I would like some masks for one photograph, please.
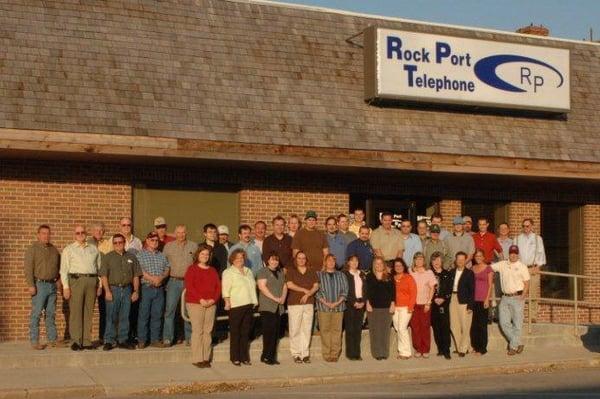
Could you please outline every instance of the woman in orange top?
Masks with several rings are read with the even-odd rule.
[[[408,326],[416,303],[417,289],[415,281],[409,273],[408,267],[402,258],[398,258],[394,260],[393,271],[393,278],[395,286],[395,311],[393,317],[393,324],[398,336],[398,358],[405,360],[410,358],[412,354],[410,336],[409,337]]]

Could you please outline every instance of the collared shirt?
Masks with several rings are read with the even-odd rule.
[[[515,238],[514,242],[519,248],[519,259],[527,266],[535,265],[542,266],[546,265],[546,256],[542,237],[534,233],[527,234],[521,233]]]
[[[329,247],[329,252],[335,256],[336,260],[336,267],[338,270],[342,268],[345,263],[346,257],[345,259],[346,253],[347,243],[343,236],[338,232],[332,234],[328,232],[326,235]]]
[[[445,240],[453,234],[449,231],[443,228],[440,228],[440,237],[439,235],[440,240]]]
[[[458,291],[458,286],[460,279],[461,276],[464,271],[464,269],[461,270],[457,269],[456,268],[453,284],[453,293]]]
[[[165,274],[170,267],[169,262],[162,252],[158,251],[153,252],[149,250],[143,249],[136,254],[139,263],[142,271],[153,276],[160,276]],[[150,282],[142,278],[142,283],[146,284],[150,284]]]
[[[256,305],[258,302],[256,291],[256,284],[253,271],[245,266],[241,272],[234,266],[230,266],[223,272],[222,279],[222,294],[223,298],[229,298],[230,302],[232,308],[243,306],[251,304]]]
[[[345,232],[344,232],[340,230],[338,232],[345,240],[347,245],[353,241],[358,238],[357,234],[349,230]]]
[[[285,274],[281,268],[274,272],[267,267],[265,267],[259,271],[256,278],[257,281],[262,280],[266,280],[266,287],[275,297],[279,297],[283,294],[283,290],[285,283]],[[284,306],[282,304],[278,303],[267,297],[259,289],[259,312],[264,312],[262,311],[274,313],[278,310],[281,315],[284,310]]]
[[[448,248],[448,255],[452,262],[454,261],[456,253],[460,252],[464,252],[469,256],[474,254],[475,250],[475,244],[472,236],[464,233],[460,235],[455,234],[457,233],[452,233],[445,241]],[[471,262],[467,262],[467,267],[471,265]]]
[[[370,270],[372,266],[374,256],[374,252],[369,240],[364,241],[360,239],[356,239],[348,245],[345,256],[347,260],[350,256],[357,256],[359,260],[359,268],[365,272]]]
[[[262,254],[264,263],[267,264],[269,256],[273,253],[277,254],[279,256],[279,260],[280,266],[284,267],[288,267],[292,265],[293,261],[292,252],[292,237],[288,234],[284,233],[281,239],[279,239],[273,234],[268,236],[265,240],[263,244],[263,250]]]
[[[246,255],[246,259],[245,266],[251,269],[255,276],[262,267],[263,269],[263,264],[262,255],[260,249],[251,241],[247,243],[240,242],[241,241],[230,247],[229,252],[229,256],[235,249],[241,249],[245,251]]]
[[[109,285],[121,285],[132,284],[134,277],[142,276],[142,272],[137,257],[131,253],[127,252],[120,254],[114,250],[102,256],[101,266],[99,272],[99,276],[107,276]]]
[[[193,257],[195,252],[198,248],[198,244],[192,241],[186,240],[184,242],[174,241],[167,243],[162,251],[170,265],[170,275],[174,277],[180,278],[184,277],[188,267],[191,264],[195,262]]]
[[[173,236],[168,234],[164,234],[166,235],[161,239],[159,237],[159,241],[158,250],[163,253],[165,245],[176,240],[177,239]]]
[[[113,250],[112,241],[112,239],[109,239],[103,238],[100,240],[95,239],[95,237],[91,236],[87,239],[88,243],[97,247],[99,251],[102,255],[106,254]]]
[[[211,246],[213,249],[211,257],[209,260],[209,265],[213,267],[217,272],[220,279],[223,271],[227,268],[228,264],[228,251],[226,247],[222,244],[217,241],[212,244],[208,243],[205,239],[201,244],[205,244]]]
[[[404,248],[404,240],[402,240],[400,231],[394,227],[387,231],[383,226],[381,226],[375,229],[371,235],[370,241],[372,246],[375,251],[379,249],[382,253],[385,260],[393,260],[398,256],[398,252],[401,252]]]
[[[451,268],[453,263],[453,259],[450,259],[448,247],[444,241],[440,240],[435,241],[430,238],[426,242],[424,248],[424,254],[426,263],[429,263],[431,260],[431,256],[436,252],[441,252],[442,256],[443,267],[447,270]]]
[[[356,299],[362,299],[364,295],[363,294],[363,278],[361,278],[361,271],[359,270],[354,271],[354,272],[349,270],[348,273],[353,277],[354,285],[354,290],[355,290],[354,294]]]
[[[353,233],[358,237],[359,235],[360,227],[364,226],[367,224],[363,221],[362,223],[358,223],[354,222],[349,226],[349,231]],[[370,235],[372,233],[372,229],[370,228],[369,227],[369,231]]]
[[[514,262],[514,263],[507,260],[506,260],[491,264],[492,269],[500,274],[500,280],[503,294],[514,294],[524,289],[524,282],[530,280],[530,275],[526,265],[520,261]]]
[[[69,274],[97,274],[101,264],[101,260],[100,253],[96,247],[85,243],[82,245],[77,242],[74,242],[65,247],[61,256],[61,265],[60,270],[61,280],[64,288],[69,288]]]
[[[323,299],[329,302],[336,302],[343,297],[344,299],[348,296],[348,283],[347,279],[343,273],[339,271],[329,272],[323,271],[321,272],[317,272],[320,286],[315,296],[317,305],[317,310],[323,312],[343,312],[346,308],[345,299],[343,301],[333,309],[325,306],[319,299]]]
[[[413,233],[409,233],[407,237],[401,234],[401,238],[403,239],[404,245],[404,252],[402,257],[406,263],[409,267],[413,264],[413,260],[414,256],[417,252],[422,252],[423,250],[422,244],[419,236]],[[429,264],[429,260],[427,258],[425,263]]]
[[[264,240],[261,240],[254,238],[253,242],[259,249],[262,255],[263,250]]]
[[[34,241],[27,249],[24,256],[25,270],[25,276],[28,286],[31,287],[35,286],[35,279],[50,280],[55,280],[59,277],[60,261],[60,254],[54,245],[50,244],[44,244],[38,241]]]
[[[494,250],[502,254],[503,250],[494,233],[488,232],[483,233],[479,232],[472,236],[474,242],[475,248],[483,251],[484,253],[485,262],[489,264],[493,261],[494,257]]]
[[[500,244],[502,248],[502,252],[504,257],[504,260],[507,260],[509,256],[509,249],[512,244],[513,244],[513,240],[509,237],[507,237],[503,239],[499,237],[498,236],[498,241]]]
[[[129,239],[126,236],[125,241],[125,250],[134,253],[134,254],[142,250],[142,244],[141,240],[133,235],[131,235]]]

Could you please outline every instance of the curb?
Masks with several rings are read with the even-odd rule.
[[[54,388],[42,388],[22,389],[0,390],[0,399],[48,399],[71,398],[97,398],[106,396],[104,388],[100,385],[88,385],[86,386],[58,387]]]

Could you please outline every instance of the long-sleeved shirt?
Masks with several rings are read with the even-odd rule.
[[[375,275],[375,273],[369,273],[366,278],[366,293],[367,299],[373,308],[390,308],[391,303],[395,301],[395,287],[393,279],[391,277],[387,280],[378,280]]]
[[[345,300],[348,295],[348,284],[346,276],[342,272],[338,271],[331,272],[323,271],[317,273],[319,280],[319,289],[316,294],[317,310],[323,312],[343,312],[346,308]],[[328,302],[337,302],[341,297],[345,298],[342,302],[334,308],[330,308],[321,303],[320,299],[323,299]]]
[[[60,259],[60,255],[57,249],[51,244],[44,244],[38,241],[31,244],[27,249],[24,256],[25,270],[25,275],[26,281],[29,287],[35,286],[35,279],[50,280],[54,280],[59,277]]]
[[[257,246],[251,241],[247,243],[243,243],[241,241],[230,247],[229,254],[230,254],[237,249],[241,249],[245,251],[246,255],[246,261],[245,265],[252,270],[255,276],[258,272],[263,266],[262,254],[258,246]]]
[[[134,254],[142,250],[143,245],[142,244],[141,240],[133,235],[132,234],[129,238],[129,240],[126,236],[125,246],[125,250],[134,253]],[[112,243],[112,238],[111,241]]]
[[[279,257],[279,262],[280,266],[286,268],[293,265],[292,246],[292,237],[285,233],[280,240],[273,234],[265,238],[263,244],[263,248],[262,254],[264,263],[267,264],[269,256],[273,253],[277,254]]]
[[[351,256],[357,256],[359,260],[359,269],[365,272],[369,271],[371,269],[373,261],[374,253],[372,246],[370,244],[369,240],[364,241],[359,239],[356,239],[350,243],[346,249],[346,254],[345,256],[347,260]]]
[[[68,274],[98,274],[98,271],[101,265],[101,258],[100,253],[96,247],[87,243],[81,244],[75,242],[65,247],[62,253],[61,258],[60,274],[62,283],[64,288],[70,288]]]
[[[211,299],[217,302],[221,295],[221,283],[219,279],[218,274],[214,267],[203,268],[194,263],[187,268],[184,279],[184,286],[186,290],[185,298],[185,302],[190,303],[200,303],[200,299],[208,300]]]
[[[494,257],[494,250],[498,253],[503,253],[503,249],[496,237],[494,233],[488,232],[483,233],[479,232],[480,233],[475,233],[472,237],[474,242],[475,248],[483,251],[484,253],[485,262],[489,264],[493,261]]]
[[[170,267],[170,265],[167,259],[162,252],[158,251],[152,251],[144,249],[136,254],[138,261],[143,272],[153,276],[160,276],[165,274]],[[142,278],[142,283],[146,284],[150,284],[150,282]]]
[[[435,240],[428,238],[424,246],[424,250],[425,260],[428,264],[431,260],[431,256],[436,252],[442,253],[442,258],[443,266],[446,270],[450,269],[453,263],[453,259],[450,258],[448,246],[444,241],[440,240]]]
[[[172,241],[166,244],[162,251],[169,262],[170,266],[170,275],[177,278],[183,278],[189,265],[194,262],[193,256],[198,248],[198,244],[192,241],[186,240],[182,242],[176,241]]]
[[[404,251],[402,257],[406,264],[410,266],[414,263],[413,262],[414,255],[418,252],[422,252],[423,250],[421,240],[418,235],[413,233],[409,233],[407,237],[400,235],[404,242]],[[430,260],[426,260],[427,265]]]
[[[326,235],[329,247],[329,252],[335,256],[336,260],[336,267],[339,271],[344,265],[346,260],[346,254],[347,242],[343,235],[338,232],[332,234],[327,232]]]
[[[408,307],[409,311],[413,311],[417,301],[417,286],[415,281],[413,277],[409,274],[403,273],[399,279],[394,278],[395,292],[395,307]]]
[[[514,244],[519,247],[519,260],[527,266],[537,265],[538,266],[544,266],[546,263],[546,257],[544,245],[542,237],[534,233],[527,234],[521,232],[514,240]]]
[[[222,294],[223,298],[229,298],[230,303],[232,308],[243,306],[250,304],[257,305],[258,301],[256,289],[256,283],[254,275],[251,269],[244,267],[241,273],[235,266],[230,266],[222,273]]]

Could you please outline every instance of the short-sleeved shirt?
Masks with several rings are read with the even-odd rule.
[[[319,271],[322,267],[324,257],[323,253],[323,249],[330,248],[324,232],[317,230],[307,230],[306,228],[302,228],[293,236],[292,248],[303,252],[306,254],[308,267]]]
[[[393,227],[389,230],[384,229],[382,225],[372,232],[370,240],[372,246],[374,250],[381,250],[383,256],[386,261],[395,259],[400,251],[404,250],[404,241],[399,230]]]
[[[500,273],[500,279],[503,294],[513,294],[524,289],[524,282],[530,280],[530,275],[526,265],[520,261],[512,262],[507,260],[495,263],[490,266],[493,270]]]
[[[429,303],[429,293],[433,292],[434,288],[437,283],[437,280],[432,270],[426,270],[423,272],[415,272],[411,270],[410,274],[415,281],[417,289],[416,302],[417,305],[424,305]]]
[[[488,277],[489,273],[495,273],[490,266],[488,266],[478,273],[473,270],[475,277],[475,293],[474,297],[476,301],[482,302],[486,299],[489,288],[489,284]]]
[[[153,252],[146,249],[143,249],[136,254],[136,255],[142,271],[153,276],[159,276],[164,274],[170,267],[170,265],[167,259],[162,252],[157,251]],[[142,284],[150,284],[150,282],[142,278]]]
[[[102,257],[101,266],[99,273],[100,276],[107,276],[109,285],[117,285],[121,286],[131,284],[134,277],[140,276],[142,275],[142,271],[136,256],[128,252],[121,254],[115,251],[111,251]]]
[[[188,266],[194,262],[193,256],[198,248],[198,244],[192,241],[187,240],[182,243],[178,241],[173,241],[169,242],[164,246],[163,253],[169,262],[171,268],[170,273],[171,276],[179,278],[183,278],[187,270]]]
[[[475,250],[475,244],[472,235],[465,233],[461,235],[457,235],[454,233],[445,238],[445,242],[448,248],[448,255],[452,262],[454,261],[456,253],[460,252],[464,252],[469,256],[474,254]],[[470,261],[466,266],[470,266]]]
[[[287,269],[286,278],[286,282],[291,282],[300,287],[308,290],[312,289],[315,283],[318,283],[318,277],[316,271],[312,268],[307,267],[305,272],[301,273],[296,267],[292,266]],[[287,305],[302,305],[300,301],[304,294],[291,289],[288,292]],[[314,295],[309,297],[306,304],[314,304]]]
[[[262,280],[266,280],[266,287],[274,296],[279,297],[282,295],[285,282],[285,276],[282,268],[274,272],[267,267],[263,267],[258,273],[256,279],[257,281]],[[276,302],[266,296],[259,290],[259,312],[268,312],[275,313],[278,309],[280,314],[283,313],[284,308],[283,305]]]
[[[503,253],[503,249],[496,237],[494,233],[487,232],[483,234],[479,233],[475,233],[472,237],[474,242],[475,248],[483,251],[484,255],[485,262],[488,263],[492,262],[494,259],[494,250],[499,253]]]
[[[274,234],[267,236],[264,241],[263,246],[262,257],[263,255],[263,261],[267,264],[269,256],[273,253],[277,254],[279,257],[279,262],[280,266],[286,268],[291,265],[293,261],[292,252],[292,237],[288,234],[284,234],[282,238],[278,239]]]

